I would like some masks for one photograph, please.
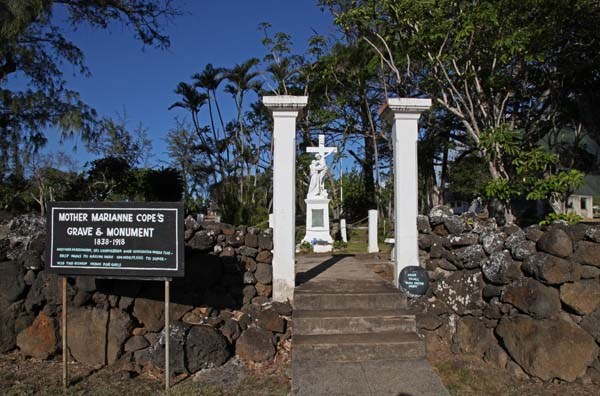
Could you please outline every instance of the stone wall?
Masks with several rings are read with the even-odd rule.
[[[513,225],[499,227],[491,220],[483,220],[473,215],[453,216],[447,208],[437,207],[427,216],[418,217],[420,259],[429,272],[431,282],[427,295],[411,302],[421,311],[417,318],[419,331],[426,336],[429,352],[433,353],[444,344],[450,346],[453,352],[475,355],[502,368],[507,368],[520,375],[534,377],[546,381],[556,379],[568,381],[600,382],[599,344],[600,338],[600,226],[554,224],[546,227],[532,226],[522,229]]]
[[[289,304],[271,302],[272,258],[272,236],[270,230],[262,231],[257,228],[214,223],[198,223],[190,216],[185,222],[186,258],[186,276],[171,283],[171,366],[175,373],[192,373],[206,367],[221,365],[235,353],[247,361],[266,361],[290,351],[290,332],[291,308]],[[117,364],[130,371],[139,371],[146,367],[164,367],[164,286],[163,282],[101,279],[73,277],[68,282],[69,350],[73,360],[93,364]],[[0,353],[16,349],[25,355],[43,359],[50,358],[60,352],[60,279],[44,271],[45,219],[33,216],[21,216],[0,224]]]

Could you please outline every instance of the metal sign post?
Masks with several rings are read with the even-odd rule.
[[[67,346],[67,277],[62,277],[62,352],[63,374],[63,387],[65,390],[68,386],[69,379],[68,376],[67,353],[68,353]]]
[[[164,314],[165,318],[165,389],[168,393],[170,386],[170,316],[169,312],[170,298],[170,279],[165,279],[165,310]]]

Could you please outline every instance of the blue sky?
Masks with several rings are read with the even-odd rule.
[[[192,74],[201,71],[205,64],[212,63],[216,67],[229,67],[253,57],[263,58],[265,50],[261,43],[263,33],[257,29],[260,22],[268,22],[272,25],[271,33],[282,31],[291,35],[295,53],[302,53],[306,48],[307,39],[316,32],[326,36],[335,33],[332,18],[327,12],[322,12],[314,0],[230,0],[226,1],[190,0],[179,0],[174,3],[187,14],[177,18],[165,29],[171,40],[171,47],[165,51],[145,46],[133,38],[131,30],[116,24],[107,31],[99,31],[81,25],[76,31],[67,33],[67,37],[83,50],[87,65],[92,73],[91,77],[78,76],[68,64],[64,69],[69,88],[79,91],[83,100],[96,109],[101,116],[114,116],[125,111],[131,130],[142,122],[153,142],[153,157],[150,164],[157,164],[166,159],[163,140],[169,129],[173,127],[175,115],[184,116],[184,111],[167,109],[179,97],[173,92],[178,82],[189,81]],[[59,145],[56,131],[48,130],[47,135],[49,142],[46,151],[64,151],[73,155],[80,165],[92,158],[76,140],[68,140]],[[233,116],[233,107],[228,97],[219,101],[224,107],[226,120]],[[74,145],[78,146],[76,153],[71,151]],[[60,21],[62,16],[58,13],[54,16]]]

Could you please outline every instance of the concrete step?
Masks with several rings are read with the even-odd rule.
[[[349,310],[297,310],[293,312],[294,334],[301,335],[336,334],[353,334],[387,332],[416,332],[416,327],[415,316],[411,314],[406,310],[395,309],[393,310],[384,310],[353,309]]]
[[[406,297],[398,292],[390,291],[392,292],[370,293],[313,293],[303,293],[299,292],[294,294],[294,310],[335,310],[358,309],[401,309],[406,307]]]
[[[449,394],[428,362],[422,359],[414,360],[393,360],[362,362],[316,362],[312,361],[296,362],[292,365],[292,396],[395,396],[402,395],[435,396],[449,396]]]
[[[389,333],[353,334],[318,335],[294,335],[292,341],[292,361],[322,361],[355,362],[377,360],[396,360],[425,358],[425,349],[424,342],[414,333]]]

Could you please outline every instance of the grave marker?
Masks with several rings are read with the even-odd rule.
[[[417,296],[425,295],[429,285],[428,275],[426,270],[417,266],[409,266],[402,269],[399,278],[399,283],[400,289],[410,296],[410,295]]]

